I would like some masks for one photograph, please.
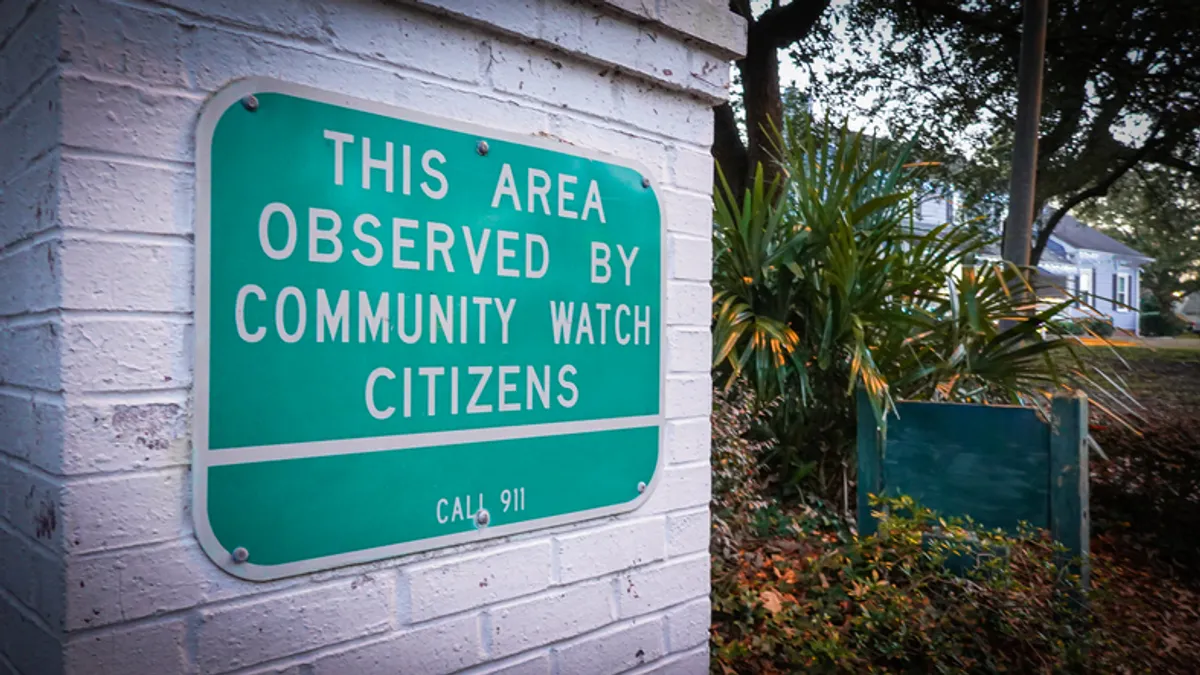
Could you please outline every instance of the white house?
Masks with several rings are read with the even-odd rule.
[[[1044,298],[1062,297],[1064,291],[1077,295],[1083,302],[1069,310],[1071,315],[1077,317],[1096,317],[1097,313],[1112,323],[1115,328],[1138,333],[1141,281],[1141,267],[1154,259],[1067,215],[1057,225],[1038,265],[1043,274],[1039,290]],[[941,196],[929,196],[922,201],[916,213],[916,228],[927,229],[954,220],[954,202]],[[983,257],[999,259],[999,249],[987,252]]]

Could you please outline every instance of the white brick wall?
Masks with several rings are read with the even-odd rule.
[[[0,4],[0,317],[0,673],[290,673],[294,675],[455,672],[524,674],[706,671],[708,618],[709,382],[711,105],[726,94],[729,58],[742,48],[744,26],[714,0],[605,0],[421,1],[341,0],[11,0]],[[666,415],[663,478],[646,506],[628,515],[267,583],[251,583],[225,575],[204,556],[192,535],[189,459],[193,290],[194,128],[203,100],[231,79],[263,74],[521,134],[539,135],[637,160],[655,174],[668,226]]]

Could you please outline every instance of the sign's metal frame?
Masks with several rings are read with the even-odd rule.
[[[465,544],[629,512],[642,506],[662,480],[665,449],[666,366],[667,222],[653,173],[637,162],[543,138],[492,129],[377,102],[265,77],[252,77],[233,81],[206,100],[199,117],[196,133],[196,199],[194,244],[195,334],[193,399],[192,510],[196,537],[205,553],[222,569],[235,577],[255,581],[266,581],[446,547]],[[659,350],[659,414],[650,416],[432,433],[386,438],[386,447],[371,447],[370,439],[350,439],[254,449],[254,461],[434,446],[446,442],[450,444],[646,426],[648,421],[658,426],[658,459],[651,482],[636,499],[612,506],[396,544],[276,565],[257,565],[248,560],[240,561],[216,539],[207,514],[208,467],[232,462],[213,456],[240,450],[208,451],[211,302],[210,292],[211,152],[214,131],[224,112],[247,96],[265,93],[277,93],[478,136],[482,140],[497,139],[630,168],[647,180],[660,209],[660,289],[658,327]]]

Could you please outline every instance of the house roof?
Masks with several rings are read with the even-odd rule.
[[[1144,258],[1149,257],[1101,232],[1082,223],[1068,214],[1063,217],[1053,231],[1053,236],[1075,248],[1105,252],[1119,255]]]

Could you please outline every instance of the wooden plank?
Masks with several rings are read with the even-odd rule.
[[[858,474],[857,491],[857,519],[860,536],[868,536],[876,531],[876,522],[871,513],[872,509],[869,502],[869,495],[883,492],[883,479],[882,464],[886,430],[878,424],[867,394],[860,388],[856,393],[857,411],[857,470]]]
[[[1078,569],[1084,589],[1088,587],[1090,569],[1088,558],[1090,550],[1089,479],[1087,445],[1086,447],[1088,411],[1086,395],[1079,394],[1072,396],[1056,396],[1052,402],[1052,427],[1050,441],[1050,532],[1054,539],[1066,546],[1070,560],[1082,562]]]
[[[1030,408],[920,402],[903,402],[898,405],[898,419],[889,419],[887,441],[884,448],[881,479],[889,493],[910,494],[920,503],[947,516],[969,516],[985,527],[1015,530],[1019,522],[1025,521],[1036,527],[1048,527],[1049,426]]]

